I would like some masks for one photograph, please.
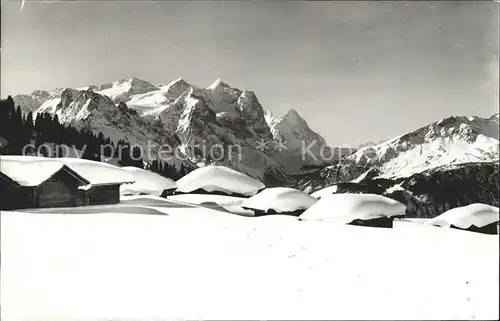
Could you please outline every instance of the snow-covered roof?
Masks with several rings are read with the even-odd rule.
[[[54,162],[44,163],[34,159],[29,159],[24,161],[20,161],[7,159],[2,155],[0,158],[0,172],[19,185],[28,187],[40,185],[56,173],[66,166],[62,163],[58,163]]]
[[[449,227],[453,225],[457,227],[465,229],[469,228],[473,225],[479,228],[499,221],[499,208],[485,204],[478,203],[468,205],[451,209],[436,217],[426,222],[426,224],[444,227]]]
[[[177,181],[177,191],[187,193],[194,191],[198,189],[202,189],[208,192],[223,192],[229,194],[237,193],[246,196],[252,196],[265,187],[263,183],[246,175],[229,168],[221,166],[214,166],[210,165],[196,169],[183,177]]]
[[[174,189],[177,187],[176,183],[172,180],[159,175],[150,171],[135,167],[122,167],[122,169],[132,174],[134,178],[135,182],[130,184],[124,184],[120,186],[120,191],[122,195],[129,194],[141,194],[141,193],[160,196],[164,190]]]
[[[293,212],[299,210],[305,210],[315,203],[317,199],[303,192],[292,188],[277,187],[273,188],[269,188],[262,191],[256,195],[244,201],[241,206],[246,208],[264,211],[273,210],[279,213],[288,212]]]
[[[323,196],[317,203],[312,206],[301,215],[299,219],[306,220],[324,220],[333,221],[346,224],[358,219],[367,220],[385,217],[390,217],[405,214],[406,206],[399,202],[383,196],[372,194],[333,194]]]
[[[134,176],[130,173],[118,167],[102,162],[88,160],[75,158],[54,158],[54,160],[62,162],[82,176],[88,180],[89,180],[92,185],[104,185],[128,183],[134,182]]]
[[[118,167],[101,162],[75,158],[49,158],[33,156],[6,156],[2,155],[0,158],[0,171],[23,186],[36,186],[42,183],[65,165],[82,177],[88,181],[93,185],[103,185],[129,183],[134,182],[134,178],[132,174]]]

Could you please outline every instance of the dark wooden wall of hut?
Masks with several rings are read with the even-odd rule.
[[[0,175],[0,209],[6,210],[32,206],[33,205],[25,202],[29,202],[31,199],[31,203],[33,202],[33,198],[28,197],[23,200],[23,193],[21,190],[22,188],[14,186],[5,179]]]
[[[85,205],[85,195],[84,191],[78,189],[80,183],[76,178],[66,171],[60,171],[37,187],[18,187],[14,186],[0,176],[0,210],[44,207],[70,207],[80,205]]]
[[[84,202],[84,195],[79,192],[78,188],[80,184],[75,178],[65,171],[60,171],[42,184],[36,188],[36,201],[37,207],[72,207]]]
[[[89,205],[113,204],[118,203],[120,199],[119,184],[114,185],[94,186],[87,191],[87,196],[89,201]]]

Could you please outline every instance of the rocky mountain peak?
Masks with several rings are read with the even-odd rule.
[[[69,88],[66,88],[62,90],[61,95],[60,93],[61,98],[60,102],[58,106],[63,109],[69,106],[69,104],[75,100],[80,96],[81,96],[81,92],[77,90]]]
[[[223,81],[219,78],[218,78],[208,87],[206,88],[213,91],[217,90],[221,90],[228,89],[232,88],[232,87]]]
[[[239,97],[237,103],[237,108],[240,113],[241,117],[245,124],[245,127],[249,128],[252,131],[260,138],[272,139],[272,135],[269,127],[266,121],[265,116],[265,112],[262,106],[253,91],[244,90]]]
[[[254,92],[249,90],[243,90],[238,99],[238,104],[255,105],[260,104]]]
[[[299,114],[295,109],[291,108],[292,109],[289,109],[285,115],[284,114],[283,120],[291,124],[293,124],[297,125],[301,127],[305,127],[309,128],[308,124],[307,123]]]
[[[164,96],[170,99],[176,99],[180,96],[188,89],[192,86],[180,77],[164,86],[160,86],[160,90],[161,90]]]
[[[204,100],[196,96],[195,91],[191,88],[184,99],[184,107],[181,112],[176,132],[182,142],[188,144],[193,141],[201,140],[200,138],[206,139],[204,132],[205,133],[210,126],[210,124],[216,123],[217,120],[215,112],[207,106]]]
[[[34,99],[46,99],[50,97],[51,95],[48,91],[44,90],[36,90],[32,92],[31,95]]]

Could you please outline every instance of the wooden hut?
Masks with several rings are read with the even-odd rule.
[[[0,172],[0,209],[15,209],[45,207],[68,207],[85,205],[89,202],[86,197],[86,191],[80,188],[88,185],[90,182],[65,165],[58,167],[53,167],[50,172],[45,173],[47,177],[40,182],[33,182],[28,179],[22,179],[23,176],[29,177],[34,174],[30,172],[19,173],[13,178],[4,173]]]
[[[499,214],[499,208],[486,204],[478,203],[475,203],[464,206],[453,208],[434,218],[426,222],[426,224],[441,227],[447,227],[460,230],[493,235],[498,234]]]
[[[484,234],[495,235],[499,234],[499,227],[498,222],[494,222],[494,223],[489,224],[479,228],[473,225],[466,229],[458,227],[454,225],[450,225],[450,228],[456,229],[473,232],[480,233]]]
[[[117,204],[120,200],[120,185],[125,184],[134,183],[134,177],[126,171],[118,167],[106,163],[74,158],[61,158],[62,162],[87,179],[90,183],[85,189],[84,194],[86,198],[86,205],[94,205]]]
[[[228,196],[235,197],[247,198],[250,196],[246,196],[238,193],[228,193],[221,191],[215,191],[209,192],[202,188],[200,188],[190,192],[184,192],[180,191],[177,189],[169,190],[167,195],[176,195],[191,194],[212,195]],[[260,189],[259,192],[261,191]]]
[[[107,184],[102,184],[98,185],[92,184],[90,188],[84,192],[88,200],[88,205],[98,205],[111,204],[115,204],[119,203],[120,199],[120,187],[121,183],[111,183]]]
[[[90,205],[115,204],[120,201],[120,185],[126,183],[134,183],[133,177],[128,173],[117,167],[108,164],[79,159],[59,158],[54,159],[41,157],[19,156],[2,156],[0,166],[0,209],[36,208],[41,207],[68,207]]]
[[[404,217],[404,215],[400,215],[402,216],[383,217],[370,219],[365,220],[359,219],[354,220],[347,224],[351,225],[362,226],[371,227],[392,228],[393,226],[394,219],[400,219]]]
[[[305,210],[306,209],[294,210],[296,211],[277,212],[277,211],[273,209],[261,210],[251,208],[243,207],[243,209],[248,210],[250,210],[254,212],[254,216],[256,217],[268,215],[285,215],[299,217]]]

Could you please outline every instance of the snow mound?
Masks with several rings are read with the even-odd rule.
[[[324,196],[330,195],[337,192],[337,185],[333,185],[319,190],[310,195],[318,199],[322,198]]]
[[[391,217],[405,214],[406,206],[399,202],[380,195],[370,194],[333,194],[324,196],[315,204],[303,213],[299,218],[303,220],[327,220],[346,224],[358,219],[364,220],[368,220],[386,217]]]
[[[428,224],[443,227],[449,227],[453,225],[460,228],[467,229],[473,225],[479,228],[499,221],[499,209],[500,208],[480,203],[476,203],[451,209],[425,223]]]
[[[0,158],[0,168],[2,172],[23,186],[36,186],[43,182],[64,165],[68,166],[71,169],[87,180],[93,185],[103,185],[127,183],[135,182],[132,174],[115,166],[101,162],[75,158],[49,158],[33,156],[8,156],[2,155]]]
[[[244,201],[241,206],[245,208],[264,211],[273,210],[277,212],[277,213],[290,212],[307,209],[315,203],[317,199],[303,192],[292,188],[276,187],[274,188],[269,188],[264,190],[258,194]]]
[[[221,166],[214,166],[210,165],[196,169],[180,179],[176,182],[178,187],[177,191],[185,193],[189,193],[197,190],[202,189],[208,192],[223,192],[229,194],[240,194],[246,196],[252,196],[265,187],[263,183],[246,175],[229,168]]]
[[[127,184],[121,185],[120,190],[120,194],[123,195],[130,194],[134,195],[141,194],[148,194],[158,196],[162,194],[164,190],[174,189],[177,187],[176,183],[172,180],[159,175],[150,171],[135,167],[122,167],[122,169],[132,174],[135,182],[131,184]]]

